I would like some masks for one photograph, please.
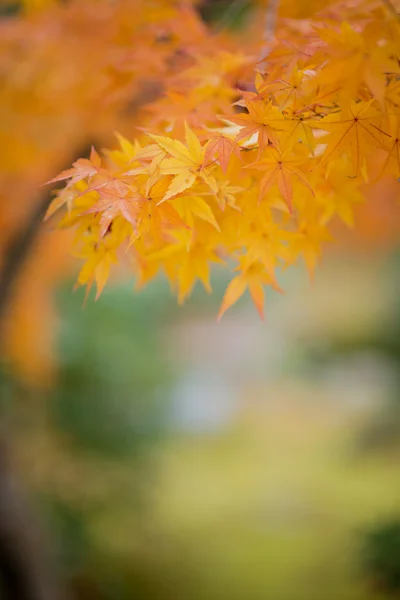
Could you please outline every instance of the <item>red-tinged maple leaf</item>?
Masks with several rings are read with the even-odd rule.
[[[205,164],[211,163],[214,157],[218,155],[219,162],[225,174],[226,173],[231,155],[234,153],[241,159],[240,149],[236,141],[221,134],[213,136],[208,142],[206,146],[204,160]]]
[[[296,66],[288,72],[285,68],[276,77],[265,76],[263,80],[258,79],[258,94],[263,98],[268,98],[273,97],[281,109],[290,109],[291,112],[295,112],[307,106],[315,94],[315,90],[311,83],[312,78],[310,73],[307,73]]]
[[[256,135],[260,155],[269,144],[279,148],[279,134],[281,131],[282,113],[279,108],[275,106],[270,102],[264,100],[253,94],[245,94],[245,105],[248,110],[248,114],[241,114],[238,116],[232,116],[228,119],[242,128],[236,138],[237,143]]]
[[[62,173],[41,185],[45,185],[59,182],[69,180],[64,189],[58,192],[56,197],[51,203],[45,215],[46,220],[55,213],[58,209],[67,204],[69,210],[79,192],[71,189],[85,179],[89,181],[101,171],[101,159],[96,150],[92,147],[89,159],[81,158],[74,162],[72,168],[61,172]],[[85,193],[88,191],[85,187]]]
[[[86,189],[81,192],[81,195],[94,191],[98,192],[101,196],[105,193],[123,197],[130,193],[135,192],[136,188],[133,184],[133,178],[130,176],[115,176],[108,172],[100,172],[94,176],[90,182],[90,184]]]
[[[261,99],[270,98],[271,102],[278,102],[279,106],[280,112],[276,114],[274,121],[274,127],[279,133],[279,147],[282,151],[286,150],[289,145],[293,146],[296,142],[303,142],[310,150],[313,154],[316,144],[312,129],[315,118],[315,110],[307,106],[307,101],[312,98],[315,99],[315,91],[311,86],[307,93],[302,90],[301,86],[304,74],[297,69],[289,78],[289,82],[283,79],[277,79],[270,81],[258,82],[258,97]]]
[[[97,174],[101,166],[101,158],[92,146],[90,157],[89,159],[81,158],[74,162],[72,168],[63,171],[57,176],[44,183],[43,185],[59,182],[69,179],[71,180],[67,183],[67,187],[71,187],[80,181],[86,178],[89,178]]]
[[[262,170],[264,174],[260,182],[259,191],[259,200],[261,201],[272,187],[276,184],[288,208],[290,213],[294,212],[292,203],[293,195],[293,180],[299,182],[314,194],[312,189],[304,174],[299,168],[304,164],[304,157],[300,158],[290,153],[282,153],[271,147],[263,160],[248,167],[253,169]]]
[[[139,201],[140,197],[138,194],[134,196],[122,196],[114,194],[110,189],[106,191],[104,191],[98,203],[94,206],[87,210],[81,214],[99,213],[101,214],[100,221],[100,230],[99,234],[101,239],[105,236],[115,218],[120,215],[133,226],[134,230],[137,231],[137,220],[140,208]]]

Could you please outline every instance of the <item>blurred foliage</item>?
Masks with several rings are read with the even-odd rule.
[[[218,270],[214,273],[215,294],[209,297],[198,287],[191,302],[179,308],[164,281],[134,295],[129,284],[115,282],[98,301],[83,308],[82,289],[71,295],[70,284],[59,291],[57,335],[60,360],[57,386],[40,397],[4,378],[5,388],[15,401],[3,409],[13,421],[14,442],[28,482],[37,497],[74,600],[175,600],[179,598],[194,600],[266,600],[309,600],[317,589],[324,589],[324,600],[379,600],[390,598],[389,589],[368,584],[378,579],[365,556],[379,557],[380,573],[390,572],[390,552],[378,549],[387,543],[379,537],[365,538],[362,532],[387,521],[399,505],[400,492],[396,454],[354,454],[353,445],[367,423],[363,415],[354,416],[326,390],[318,375],[324,351],[326,369],[335,356],[327,351],[335,347],[339,327],[310,329],[305,318],[295,320],[308,333],[308,342],[289,327],[291,344],[279,346],[276,329],[280,314],[292,314],[278,302],[269,302],[268,326],[261,328],[256,316],[246,317],[247,306],[239,307],[227,321],[213,330],[213,309],[224,286]],[[171,420],[171,402],[181,377],[200,359],[209,362],[195,364],[206,381],[214,353],[225,350],[217,368],[230,361],[229,346],[242,345],[248,347],[252,326],[266,346],[251,345],[248,365],[261,353],[260,366],[264,370],[277,352],[281,369],[270,366],[264,382],[247,381],[247,387],[238,386],[239,408],[234,418],[218,431],[192,434],[174,431]],[[205,325],[210,347],[206,356],[196,354],[186,360],[179,335],[186,334],[187,343],[199,351],[199,326]],[[318,349],[317,356],[311,354],[312,341]],[[390,329],[381,321],[382,336]],[[355,282],[350,294],[358,300]],[[306,305],[300,292],[296,304]],[[222,336],[229,347],[218,343]],[[338,277],[330,275],[337,287]],[[315,309],[310,314],[316,323]]]
[[[372,356],[387,368],[390,379],[389,390],[381,405],[373,414],[357,437],[355,443],[360,451],[383,451],[400,449],[400,279],[398,271],[398,262],[400,255],[400,250],[396,249],[386,258],[383,277],[390,281],[389,292],[386,302],[386,313],[384,319],[377,323],[377,326],[358,330],[352,333],[340,329],[321,345],[322,338],[317,336],[308,344],[306,353],[314,366],[314,373],[320,369],[328,366],[337,359],[349,361],[360,356]]]
[[[392,596],[398,598],[400,597],[400,519],[380,523],[369,530],[364,534],[363,559],[363,564],[366,574],[378,590],[382,590]]]
[[[116,286],[97,303],[90,301],[90,308],[82,310],[83,294],[78,292],[71,296],[70,285],[60,296],[60,312],[62,316],[59,339],[59,351],[60,361],[58,387],[49,395],[56,426],[74,436],[75,443],[83,447],[109,454],[125,452],[143,440],[153,436],[159,429],[165,418],[172,363],[159,350],[159,337],[162,325],[168,318],[168,304],[173,304],[169,300],[168,291],[162,283],[153,290],[133,295],[130,286]]]
[[[199,11],[205,21],[212,23],[219,27],[225,27],[233,29],[245,26],[246,20],[250,15],[254,4],[251,0],[206,0],[199,4]]]
[[[167,285],[161,281],[142,293],[132,294],[131,285],[119,284],[109,288],[98,303],[90,302],[90,309],[84,310],[82,289],[72,295],[70,282],[59,290],[57,303],[60,317],[58,324],[58,369],[56,385],[48,391],[30,390],[4,370],[1,380],[3,417],[12,427],[16,452],[25,475],[37,497],[42,515],[47,522],[60,562],[78,598],[131,598],[134,586],[150,586],[143,568],[125,573],[124,559],[112,547],[125,530],[131,529],[133,549],[144,534],[142,522],[151,500],[151,482],[157,470],[152,455],[167,434],[165,424],[172,384],[175,377],[171,354],[162,351],[163,324],[167,323],[173,305]],[[105,529],[110,538],[108,545],[96,531]],[[114,583],[112,596],[108,596],[109,580]],[[162,597],[154,594],[155,582],[150,597]],[[127,589],[124,581],[128,578],[130,582]],[[152,560],[151,569],[157,569]]]

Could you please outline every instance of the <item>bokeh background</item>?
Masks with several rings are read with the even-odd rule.
[[[212,297],[197,288],[186,306],[178,307],[162,277],[139,293],[124,273],[114,279],[97,302],[89,300],[84,307],[84,291],[72,291],[77,265],[67,257],[68,239],[49,230],[39,238],[15,288],[3,322],[0,420],[12,454],[12,469],[25,491],[59,579],[74,600],[379,600],[400,597],[400,250],[397,244],[398,190],[385,182],[371,192],[371,201],[358,209],[359,233],[337,230],[339,243],[330,247],[312,283],[302,268],[281,275],[285,296],[268,295],[265,324],[245,297],[217,326],[215,318],[228,276],[215,268]],[[1,203],[10,196],[11,183],[16,204],[55,170],[54,150],[69,126],[58,115],[57,130],[26,168],[29,147],[18,148],[2,170]],[[201,8],[211,22],[225,16],[231,26],[239,27],[244,14],[252,9],[252,2],[210,2]],[[15,119],[22,132],[31,130],[30,113],[22,102]],[[18,3],[4,3],[2,21],[15,18]],[[8,205],[2,214],[2,225],[18,221]],[[1,102],[2,110],[10,100],[4,89]],[[33,120],[40,129],[41,113]],[[94,100],[87,96],[86,111]],[[84,141],[75,136],[73,146]]]

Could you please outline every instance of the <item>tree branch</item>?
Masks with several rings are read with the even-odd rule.
[[[0,275],[0,321],[4,318],[8,303],[14,287],[14,284],[26,260],[40,229],[41,224],[50,201],[50,197],[47,190],[36,204],[29,218],[24,226],[15,236],[11,242],[7,251],[2,271]]]
[[[39,534],[35,526],[35,520],[28,509],[27,502],[11,467],[6,445],[3,438],[0,443],[0,575],[1,591],[8,600],[61,600],[61,596],[50,573],[49,562],[47,558],[41,533]]]
[[[17,479],[9,455],[7,436],[1,432],[0,437],[0,596],[10,600],[62,600],[64,596],[56,584],[54,575],[42,535],[35,523],[35,518],[30,513],[29,504]],[[50,200],[50,192],[46,189],[37,199],[33,209],[26,222],[15,235],[7,248],[0,278],[0,348],[1,350],[3,332],[1,324],[8,315],[8,310],[16,282],[41,229],[41,224]]]
[[[6,600],[61,600],[61,595],[54,582],[51,573],[42,538],[35,525],[35,519],[30,514],[27,501],[15,475],[9,455],[7,437],[3,434],[0,439],[0,588]],[[50,198],[49,192],[46,190],[36,203],[29,218],[11,242],[5,256],[3,269],[0,275],[0,323],[5,319],[16,281],[38,235]],[[0,326],[0,348],[3,333]]]
[[[266,64],[264,59],[265,59],[269,52],[271,39],[273,38],[275,33],[277,21],[279,4],[279,0],[269,0],[266,10],[265,17],[265,23],[263,33],[263,38],[264,44],[260,58],[263,61],[259,64],[261,68],[265,68]]]
[[[263,39],[266,45],[268,44],[275,33],[277,20],[278,10],[279,4],[279,0],[269,0],[266,11],[265,18],[265,24],[263,34]]]

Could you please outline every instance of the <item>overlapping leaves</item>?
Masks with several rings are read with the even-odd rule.
[[[120,149],[105,153],[103,160],[94,150],[89,159],[81,159],[51,182],[69,180],[50,208],[50,215],[65,203],[69,207],[60,225],[77,228],[77,254],[86,260],[77,283],[97,284],[98,294],[104,286],[112,264],[121,260],[131,264],[141,285],[163,270],[181,302],[189,295],[197,279],[211,292],[209,273],[211,263],[236,261],[235,273],[222,302],[219,317],[248,290],[262,316],[265,285],[281,291],[276,274],[302,257],[311,275],[321,254],[321,246],[331,238],[330,223],[337,216],[348,226],[353,226],[353,204],[362,201],[361,187],[380,176],[400,176],[399,142],[400,104],[400,39],[398,22],[382,5],[360,1],[352,13],[355,22],[335,22],[335,11],[319,16],[306,40],[297,28],[287,25],[268,54],[265,73],[257,73],[253,91],[242,92],[241,100],[235,102],[230,114],[226,110],[226,99],[234,100],[234,84],[229,75],[231,67],[242,63],[225,56],[221,73],[208,74],[208,81],[219,81],[218,101],[222,111],[210,116],[210,103],[204,102],[204,124],[200,120],[202,105],[195,106],[198,92],[191,86],[187,96],[169,95],[169,101],[175,103],[169,117],[162,113],[166,98],[151,106],[155,128],[132,144],[120,136]],[[212,61],[203,61],[198,75],[203,81]],[[178,80],[187,82],[197,75],[193,67]]]

